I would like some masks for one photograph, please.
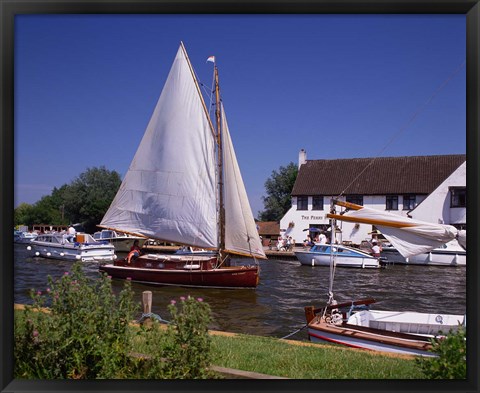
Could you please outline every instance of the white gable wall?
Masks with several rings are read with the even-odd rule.
[[[455,171],[420,204],[414,209],[409,214],[412,218],[433,223],[448,224],[466,224],[466,208],[450,208],[450,196],[449,187],[466,187],[466,162],[465,162]]]

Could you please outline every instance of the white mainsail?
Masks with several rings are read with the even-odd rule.
[[[459,244],[466,249],[466,231],[458,230],[451,225],[435,224],[399,216],[386,212],[361,206],[357,206],[357,210],[350,210],[341,215],[326,215],[339,220],[370,224],[374,225],[393,245],[403,257],[409,257],[433,250],[454,239],[458,239]]]
[[[225,251],[238,254],[252,256],[260,258],[266,258],[252,213],[234,149],[229,130],[224,109],[222,104],[221,109],[223,140],[224,191],[225,223]]]
[[[216,144],[215,134],[185,49],[181,44],[144,136],[117,194],[99,226],[182,244],[217,250],[219,231],[218,220]],[[260,240],[234,150],[224,111],[221,106],[223,149],[223,169],[225,224],[225,252],[266,259]]]
[[[211,124],[184,48],[181,44],[157,104],[138,149],[116,196],[99,226],[182,244],[206,248],[217,248],[217,215],[215,166],[215,143]]]

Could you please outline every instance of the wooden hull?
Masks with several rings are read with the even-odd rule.
[[[218,258],[205,256],[194,257],[190,256],[160,255],[151,254],[140,257],[129,265],[123,259],[115,261],[115,263],[100,266],[99,270],[114,278],[127,279],[149,285],[163,285],[193,287],[228,288],[256,288],[259,281],[259,271],[258,266],[239,266],[214,268]]]
[[[351,314],[346,312],[351,306],[352,301],[344,304],[327,307],[327,312],[323,316],[323,309],[314,311],[312,307],[305,307],[309,339],[313,342],[326,342],[338,344],[353,348],[408,355],[423,356],[436,356],[432,351],[431,339],[448,333],[450,329],[458,329],[459,324],[465,324],[465,316],[459,315],[419,313],[415,312],[373,311],[367,310],[355,311]],[[374,299],[367,299],[368,303],[363,302],[363,304],[371,304]],[[362,301],[355,303],[361,305]]]
[[[408,355],[435,356],[430,352],[431,348],[431,343],[411,337],[410,339],[386,336],[384,331],[372,332],[365,332],[353,327],[338,326],[330,325],[324,322],[317,322],[309,325],[308,330],[310,341],[315,342],[326,342],[338,344],[353,348],[393,353]]]

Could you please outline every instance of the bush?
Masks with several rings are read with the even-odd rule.
[[[169,378],[176,378],[180,379],[189,378],[210,378],[214,375],[208,371],[211,360],[211,338],[208,333],[208,326],[211,321],[211,311],[209,305],[200,298],[196,299],[190,296],[186,297],[181,297],[179,303],[172,299],[169,309],[171,316],[171,323],[168,327],[167,332],[167,344],[165,350],[165,355],[168,360],[165,371]]]
[[[81,264],[73,264],[72,273],[65,272],[64,276],[55,282],[49,276],[49,286],[44,293],[32,291],[33,306],[26,306],[23,323],[18,320],[15,327],[15,373],[17,378],[59,379],[70,378],[74,379],[113,378],[120,377],[127,371],[129,360],[127,354],[130,349],[130,334],[129,324],[137,308],[133,301],[133,292],[128,279],[118,298],[112,293],[111,281],[105,274],[93,283],[82,273]],[[43,306],[50,306],[49,313],[39,312]]]
[[[56,281],[49,277],[49,286],[44,293],[32,290],[33,305],[26,307],[25,312],[15,320],[15,345],[14,356],[15,378],[34,379],[48,379],[149,378],[208,378],[213,376],[208,370],[211,356],[208,326],[211,319],[209,306],[200,299],[182,298],[178,309],[174,300],[169,307],[173,322],[166,331],[156,322],[150,327],[133,328],[130,324],[139,305],[134,303],[131,282],[126,280],[123,289],[117,297],[113,294],[110,277],[103,275],[96,280],[90,280],[83,274],[80,262],[72,266],[72,272],[67,272]],[[147,355],[134,353],[140,342],[148,351]],[[46,311],[42,308],[46,306],[50,308]]]
[[[459,326],[457,331],[450,330],[446,336],[438,340],[432,340],[432,351],[439,356],[428,358],[418,358],[417,362],[421,368],[426,377],[430,379],[466,379],[466,334],[464,326]]]

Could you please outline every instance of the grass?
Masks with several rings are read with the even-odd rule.
[[[346,349],[330,345],[297,345],[284,341],[272,338],[247,336],[240,335],[235,337],[228,337],[214,336],[212,342],[214,364],[224,367],[234,368],[261,373],[296,379],[418,379],[423,377],[413,358],[387,356],[370,353],[365,351]]]
[[[417,366],[413,357],[385,355],[359,350],[354,350],[332,345],[311,344],[307,342],[295,342],[267,337],[243,335],[212,334],[212,363],[217,366],[294,379],[421,379],[425,377]],[[139,344],[138,350],[143,353],[149,353],[148,349]]]
[[[266,337],[245,335],[241,334],[235,335],[219,332],[212,332],[212,365],[295,379],[426,379],[413,357],[384,355],[366,351],[349,349],[338,346],[317,344]],[[136,352],[150,356],[152,348],[141,342],[136,342]],[[21,318],[24,314],[16,309],[16,318]],[[138,329],[138,326],[132,325],[132,329]]]

